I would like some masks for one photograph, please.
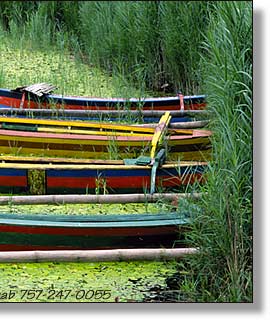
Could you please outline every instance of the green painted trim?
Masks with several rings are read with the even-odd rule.
[[[60,215],[40,214],[36,215],[30,214],[18,214],[6,213],[8,214],[2,213],[0,215],[0,220],[10,219],[29,220],[51,221],[66,222],[109,222],[132,221],[140,221],[172,220],[179,219],[186,220],[186,217],[183,216],[183,214],[176,213],[172,213],[168,212],[169,213],[151,214],[114,214],[108,215],[102,214],[96,215],[98,214],[92,215]]]
[[[182,219],[156,220],[145,221],[141,220],[135,221],[112,221],[108,222],[106,221],[84,222],[52,221],[54,220],[48,221],[41,221],[36,218],[35,220],[15,219],[0,219],[0,225],[20,226],[39,227],[50,227],[55,228],[53,227],[74,228],[124,228],[158,227],[175,225],[176,226],[186,224],[188,222]]]
[[[9,130],[24,131],[37,132],[38,130],[38,126],[29,124],[31,125],[15,124],[16,125],[5,123],[3,122],[1,125],[3,129]]]

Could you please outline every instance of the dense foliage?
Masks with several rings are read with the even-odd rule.
[[[211,128],[214,132],[213,139],[213,160],[211,165],[202,206],[203,215],[199,215],[190,242],[202,248],[202,255],[192,261],[190,266],[195,274],[192,279],[196,293],[201,292],[202,301],[228,301],[228,296],[232,302],[243,301],[250,301],[252,294],[252,8],[249,2],[221,2],[212,3],[212,14],[209,18],[209,26],[202,45],[205,52],[202,56],[202,62],[204,78],[203,84],[204,90],[208,95],[208,107],[212,114]]]

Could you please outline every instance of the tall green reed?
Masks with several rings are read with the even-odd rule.
[[[199,44],[202,38],[202,33],[206,27],[205,18],[208,2],[202,1],[197,2],[189,1],[181,2],[171,1],[125,2],[117,1],[113,2],[103,1],[81,3],[79,10],[79,18],[81,22],[80,35],[90,61],[101,66],[109,72],[123,74],[126,79],[133,82],[140,87],[145,87],[152,90],[161,91],[164,85],[168,85],[170,91],[183,90],[191,94],[196,93],[200,90],[199,86],[201,79],[199,68]]]
[[[200,58],[201,50],[200,45],[207,28],[208,1],[160,1],[160,9],[161,21],[159,29],[160,37],[160,48],[162,59],[164,78],[170,85],[173,90],[179,90],[187,94],[191,93],[196,94],[201,90],[202,78],[200,70]]]
[[[190,244],[201,247],[201,254],[189,260],[188,268],[193,270],[193,274],[187,278],[194,286],[193,293],[199,301],[212,301],[235,302],[252,301],[252,3],[248,1],[234,2],[223,1],[211,3],[211,10],[215,13],[209,16],[209,28],[202,46],[205,52],[202,56],[202,61],[204,69],[204,88],[208,95],[208,107],[214,115],[210,125],[213,132],[213,161],[209,164],[208,183],[202,188],[205,193],[201,203],[202,214],[198,215],[194,225],[194,229],[190,236]]]
[[[27,18],[27,12],[33,12],[36,10],[38,1],[1,1],[0,4],[0,22],[3,27],[6,31],[10,30],[10,24],[11,22],[17,25],[22,25]]]

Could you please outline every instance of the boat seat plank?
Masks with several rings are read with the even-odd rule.
[[[23,92],[28,92],[33,94],[39,97],[41,97],[46,94],[48,94],[54,91],[57,87],[53,85],[45,83],[38,83],[31,85],[18,87],[13,90],[13,91],[18,92],[16,91]]]

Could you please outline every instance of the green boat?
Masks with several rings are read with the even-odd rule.
[[[0,214],[0,251],[51,250],[85,250],[110,249],[143,248],[173,248],[190,227],[190,220],[179,213],[162,213],[160,214],[124,214],[102,215],[80,215],[76,216],[66,215],[48,215],[40,214],[36,215],[20,214]]]

